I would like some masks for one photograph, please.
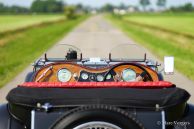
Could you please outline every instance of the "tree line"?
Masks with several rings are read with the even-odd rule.
[[[5,4],[0,3],[0,13],[28,13],[31,11],[29,9],[25,7],[15,6],[15,5],[10,7],[8,6],[3,5]]]
[[[81,5],[83,4],[78,4],[74,6],[70,6],[64,3],[63,0],[35,0],[31,5],[31,7],[27,8],[28,7],[14,6],[6,6],[1,3],[0,4],[0,13],[10,13],[14,14],[27,13],[64,13],[64,10],[67,15],[71,12],[75,12],[75,11],[79,12],[83,12],[86,13],[92,10],[93,10],[93,8],[86,6]],[[155,4],[156,4],[159,10],[163,10],[175,12],[181,12],[186,11],[184,12],[190,11],[194,11],[194,8],[192,4],[190,3],[177,7],[166,8],[167,0],[157,0]],[[104,5],[101,9],[98,10],[103,11],[113,12],[114,8],[122,9],[126,9],[130,7],[126,5],[121,3],[119,6],[116,6],[109,4]],[[146,11],[150,8],[147,8],[151,5],[151,1],[149,0],[139,0],[139,4],[145,12]],[[135,10],[140,10],[139,7],[135,7]]]
[[[192,3],[187,3],[184,5],[177,7],[171,7],[168,9],[166,9],[167,0],[157,0],[156,4],[160,10],[161,9],[168,11],[177,12],[187,12],[194,11],[194,7],[193,7]],[[142,7],[143,7],[144,11],[147,9],[145,8],[151,4],[150,0],[140,0],[139,2]]]
[[[32,11],[30,12],[43,13],[58,13],[63,12],[64,6],[64,5],[63,1],[55,0],[43,0],[45,1],[41,0],[35,0],[32,4],[30,10]]]
[[[140,0],[139,2],[141,6],[142,6],[144,11],[146,10],[147,9],[145,8],[151,4],[150,0]],[[167,0],[157,0],[156,4],[158,7],[159,8],[165,8],[166,6]]]
[[[127,6],[122,3],[118,6],[115,6],[111,4],[107,4],[102,7],[101,10],[104,11],[112,12],[114,9],[114,8],[121,9],[127,9],[130,7],[128,6]],[[147,11],[148,6],[152,4],[151,3],[150,0],[139,0],[139,5],[144,9],[142,10]],[[167,1],[165,0],[157,0],[156,5],[157,5],[159,9],[165,8]],[[134,7],[137,9],[135,10],[140,10],[139,7]]]
[[[192,3],[187,3],[187,4],[177,7],[172,7],[166,11],[177,12],[189,12],[194,11],[194,7],[193,7]]]
[[[25,7],[17,6],[7,6],[1,3],[0,4],[0,13],[16,13],[14,14],[21,13],[64,13],[64,11],[72,12],[72,10],[79,12],[87,12],[91,9],[89,7],[85,6],[81,5],[83,4],[78,4],[74,6],[67,5],[67,4],[62,1],[64,0],[35,0],[33,2],[29,8]]]
[[[1,3],[0,4],[0,12],[3,13],[58,13],[63,12],[64,8],[64,3],[62,1],[56,0],[35,0],[31,5],[31,7],[27,8],[28,7],[14,6],[16,5],[12,6],[7,6]]]
[[[157,0],[155,4],[158,8],[158,10],[166,11],[177,12],[187,12],[194,11],[194,8],[192,4],[191,3],[187,3],[184,5],[176,7],[173,7],[167,8],[167,4],[168,0]],[[139,5],[141,6],[137,6],[133,8],[137,11],[140,11],[141,10],[140,7],[146,12],[146,11],[150,11],[150,8],[149,8],[151,4],[154,4],[150,2],[152,1],[150,0],[139,0]],[[131,6],[127,6],[122,3],[118,6],[112,5],[113,4],[108,4],[104,5],[101,9],[102,11],[113,12],[113,11],[115,8],[120,9],[127,9]]]

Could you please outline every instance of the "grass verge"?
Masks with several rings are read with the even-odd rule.
[[[0,87],[2,87],[3,86],[13,78],[20,72],[28,65],[38,57],[46,50],[49,48],[59,40],[66,34],[71,31],[74,27],[82,21],[87,18],[87,16],[83,16],[73,20],[66,20],[62,22],[57,22],[56,24],[44,25],[32,28],[28,30],[16,33],[13,35],[11,34],[1,38],[0,41],[0,81]]]
[[[171,55],[175,57],[175,65],[176,69],[184,74],[189,78],[193,80],[194,80],[194,70],[193,72],[194,66],[194,57],[193,59],[194,53],[194,41],[191,39],[184,36],[182,36],[175,34],[170,33],[155,29],[139,26],[136,24],[131,24],[123,20],[111,15],[108,15],[107,18],[111,20],[114,24],[120,28],[131,38],[138,43],[142,44],[143,46],[147,48],[154,53],[162,60],[164,56]]]
[[[189,13],[184,15],[182,13],[166,14],[158,13],[160,14],[152,14],[154,15],[148,14],[140,14],[142,15],[133,14],[124,16],[123,19],[129,21],[129,22],[133,22],[133,24],[137,24],[142,25],[149,27],[156,27],[156,29],[162,29],[168,31],[170,31],[176,33],[182,34],[186,36],[187,35],[191,37],[192,35],[194,38],[194,29],[192,28],[194,24],[194,13],[190,13],[190,16]]]
[[[55,14],[57,15],[0,15],[0,32],[2,33],[6,31],[11,31],[22,28],[26,28],[26,27],[45,22],[57,21],[63,19],[64,19],[64,15],[60,14]]]

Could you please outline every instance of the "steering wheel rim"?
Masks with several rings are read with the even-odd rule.
[[[137,67],[141,69],[141,71],[142,69],[144,73],[145,72],[148,77],[150,81],[153,81],[153,79],[150,74],[151,73],[147,73],[149,72],[139,64],[137,63],[119,63],[121,64],[117,64],[110,68],[107,72],[104,77],[104,78],[103,82],[104,81],[108,80],[106,79],[110,72],[114,70],[116,68],[123,65],[132,65]]]

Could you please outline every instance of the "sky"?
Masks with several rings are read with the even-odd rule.
[[[105,4],[108,3],[114,4],[115,5],[119,5],[121,3],[133,5],[137,5],[139,4],[139,0],[65,0],[66,3],[73,4],[81,3],[85,5],[88,5],[94,7],[100,7]],[[0,0],[0,3],[3,3],[7,5],[19,5],[29,7],[31,4],[33,0]],[[166,0],[168,1],[167,3],[167,7],[171,6],[175,6],[180,5],[191,2],[194,6],[194,0]],[[157,0],[149,0],[153,2],[151,3],[156,3]],[[154,8],[154,5],[153,6]]]

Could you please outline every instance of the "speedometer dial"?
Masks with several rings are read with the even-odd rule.
[[[125,69],[124,71],[123,69],[122,75],[122,79],[126,82],[128,82],[135,81],[136,77],[136,72],[134,70],[130,69]]]
[[[71,72],[67,69],[63,68],[65,69],[62,69],[58,71],[58,75],[56,76],[58,76],[58,80],[61,82],[66,82],[70,81],[70,80],[72,76]]]

